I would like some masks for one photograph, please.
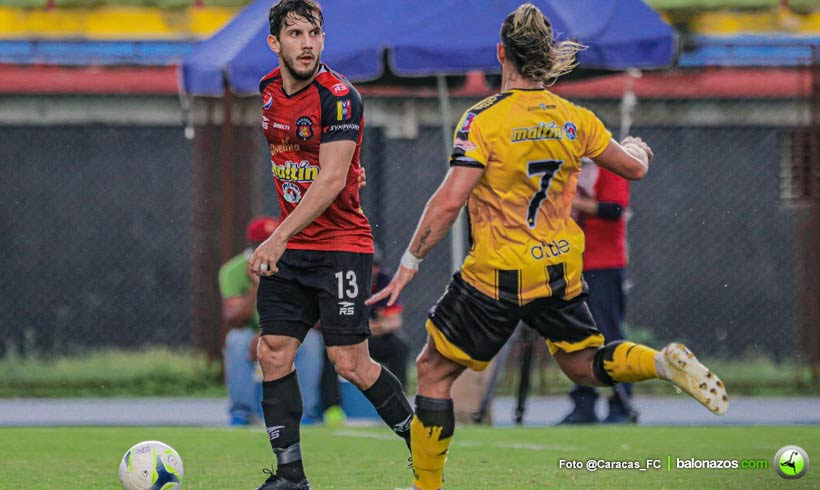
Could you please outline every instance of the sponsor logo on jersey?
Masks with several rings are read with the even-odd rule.
[[[340,83],[336,83],[338,84],[333,85],[331,89],[334,95],[341,96],[345,95],[349,93],[349,89],[346,84]]]
[[[269,119],[265,116],[263,114],[262,119],[262,125],[263,129],[268,129],[269,125]]]
[[[301,189],[297,185],[292,182],[284,182],[282,185],[283,197],[286,201],[295,204],[299,202],[301,198]]]
[[[514,143],[528,141],[534,141],[552,139],[556,139],[560,140],[562,137],[562,130],[553,122],[548,123],[540,122],[536,126],[530,127],[516,128],[512,129],[511,140]]]
[[[313,135],[313,122],[308,116],[303,116],[296,120],[297,135],[300,139],[305,140],[310,139]]]
[[[351,115],[351,101],[348,99],[337,101],[337,121],[344,121],[350,119]]]
[[[570,252],[571,246],[569,242],[563,239],[547,242],[542,242],[531,247],[531,256],[537,260],[548,259],[553,257],[557,257]]]
[[[265,99],[264,100],[264,106],[263,104],[264,109],[268,109],[271,107],[273,99],[272,95],[267,95]]]
[[[275,178],[281,181],[302,182],[311,182],[315,180],[320,170],[319,166],[310,164],[309,160],[304,160],[300,162],[286,161],[283,165],[276,162],[272,162],[272,173]]]
[[[291,129],[290,125],[284,124],[274,121],[273,123],[273,127],[274,129],[278,129],[288,131]]]
[[[325,133],[332,131],[354,131],[358,132],[360,129],[360,125],[353,123],[346,123],[344,124],[336,124],[325,127],[323,131]]]
[[[478,147],[475,144],[467,139],[459,138],[455,138],[454,144],[455,148],[458,148],[466,152],[474,150]]]
[[[469,132],[474,121],[476,117],[476,114],[470,111],[465,118],[459,131],[459,132],[463,132],[467,133]]]
[[[542,103],[536,106],[532,106],[528,107],[528,111],[532,112],[534,111],[549,110],[554,109],[557,107],[554,105],[549,105],[542,102]]]
[[[572,121],[567,121],[564,125],[564,132],[566,135],[567,139],[571,140],[575,140],[577,137],[577,127]]]
[[[297,144],[289,144],[289,138],[284,138],[277,144],[269,144],[271,155],[272,157],[278,153],[287,152],[296,152],[300,151],[300,146]],[[276,123],[274,123],[275,128]]]
[[[472,111],[479,112],[490,107],[495,104],[499,97],[499,95],[494,95],[477,104],[470,109]]]

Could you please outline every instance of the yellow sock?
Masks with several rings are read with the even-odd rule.
[[[626,341],[616,343],[614,342],[603,347],[603,368],[613,381],[629,383],[642,381],[658,377],[655,366],[654,358],[657,351],[646,346]]]
[[[437,490],[442,488],[443,482],[443,472],[449,446],[451,442],[454,428],[454,415],[452,405],[452,400],[440,400],[417,396],[416,405],[416,411],[411,424],[411,445],[414,480],[414,486],[421,490]],[[432,401],[435,405],[429,406]]]

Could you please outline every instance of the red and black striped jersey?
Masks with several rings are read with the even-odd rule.
[[[287,248],[292,249],[373,253],[373,239],[370,225],[361,208],[358,184],[361,167],[359,159],[364,123],[362,100],[359,93],[345,77],[321,64],[319,72],[312,83],[295,93],[289,95],[285,93],[279,67],[266,75],[259,81],[263,104],[262,125],[270,149],[271,169],[281,212],[281,219],[285,219],[296,207],[320,171],[319,150],[322,143],[347,140],[356,142],[356,147],[347,176],[344,189],[323,213],[289,241]]]

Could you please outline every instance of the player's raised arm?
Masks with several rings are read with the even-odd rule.
[[[627,137],[620,143],[612,139],[602,153],[593,159],[596,164],[624,178],[632,180],[638,180],[643,178],[647,174],[649,166],[653,157],[653,153],[649,145],[644,142],[639,138]]]
[[[427,203],[408,248],[401,260],[401,265],[389,285],[366,301],[366,305],[372,305],[389,296],[387,306],[393,305],[397,299],[402,289],[412,280],[418,269],[418,265],[434,246],[448,233],[471,192],[480,179],[484,171],[484,167],[452,166],[442,183]]]

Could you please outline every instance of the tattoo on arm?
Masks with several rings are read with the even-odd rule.
[[[427,239],[431,233],[432,229],[428,226],[421,236],[418,244],[414,252],[417,257],[421,255],[421,252],[425,245]]]

